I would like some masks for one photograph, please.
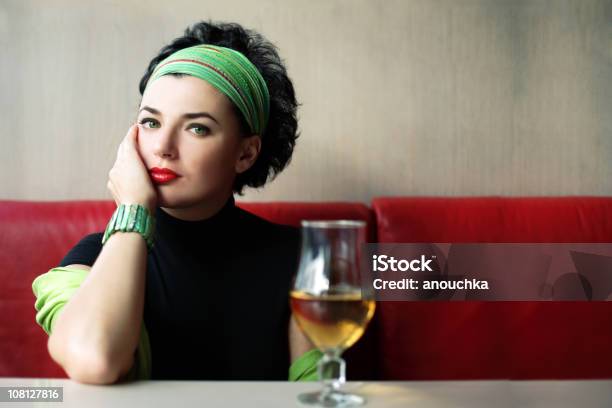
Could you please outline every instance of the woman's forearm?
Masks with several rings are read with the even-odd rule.
[[[143,314],[147,252],[145,240],[136,232],[116,232],[108,239],[85,280],[66,305],[56,319],[48,344],[49,351],[53,359],[64,368],[69,376],[78,381],[90,383],[112,383],[129,370],[134,361],[133,356],[138,343]]]

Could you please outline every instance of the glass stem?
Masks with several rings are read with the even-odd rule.
[[[346,366],[345,361],[340,356],[340,350],[333,349],[325,351],[323,356],[318,364],[318,374],[323,384],[324,388],[321,395],[321,399],[325,399],[329,395],[338,390],[340,386],[346,382],[346,374],[345,376]]]

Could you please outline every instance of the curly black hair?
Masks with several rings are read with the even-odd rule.
[[[236,23],[201,21],[187,28],[182,36],[175,39],[168,45],[163,47],[151,61],[139,85],[139,90],[142,97],[148,81],[157,64],[173,53],[181,49],[201,44],[210,44],[234,49],[245,55],[256,67],[266,82],[270,97],[270,108],[267,126],[261,138],[262,143],[260,153],[255,163],[246,171],[237,175],[233,188],[234,193],[242,195],[245,186],[257,188],[263,186],[267,181],[275,178],[289,163],[299,134],[297,128],[297,103],[292,82],[288,76],[283,62],[278,55],[276,46],[255,31],[247,29]],[[234,110],[240,121],[243,137],[250,136],[249,126],[238,108],[234,105]],[[183,74],[172,74],[180,77]]]

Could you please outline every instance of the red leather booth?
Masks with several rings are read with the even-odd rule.
[[[612,302],[468,302],[378,302],[379,374],[381,378],[409,380],[426,379],[530,379],[612,378]],[[612,198],[579,197],[549,198],[481,198],[380,198],[373,200],[379,242],[447,242],[451,243],[466,242],[562,242],[566,243],[593,242],[612,242]]]
[[[378,302],[376,315],[363,339],[352,349],[347,352],[349,379],[418,380],[443,379],[527,379],[612,378],[612,302],[470,302]],[[374,198],[371,207],[358,203],[238,203],[244,208],[272,221],[298,226],[301,219],[359,219],[368,221],[370,242],[612,242],[612,198],[598,197],[499,198],[495,197],[457,198],[437,197]],[[68,250],[86,234],[103,230],[114,209],[112,201],[32,202],[16,201],[0,201],[0,376],[25,377],[65,377],[65,373],[48,356],[46,345],[47,336],[35,322],[34,297],[30,286],[35,277],[55,266]]]

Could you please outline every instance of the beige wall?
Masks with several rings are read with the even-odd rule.
[[[302,104],[299,114],[302,134],[290,167],[261,192],[249,191],[245,200],[367,200],[376,195],[612,195],[612,0],[491,1],[465,0],[360,1],[202,0],[163,1],[1,0],[0,5],[0,164],[0,198],[45,200],[110,198],[105,182],[118,145],[135,113],[138,102],[137,84],[150,58],[188,25],[200,19],[235,21],[259,30],[279,46]]]

